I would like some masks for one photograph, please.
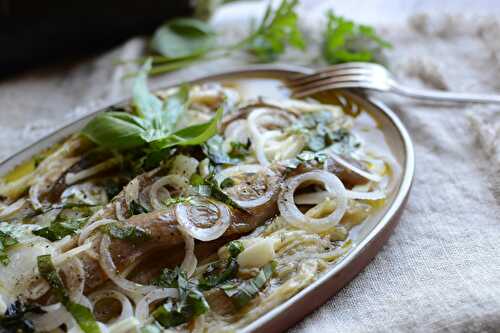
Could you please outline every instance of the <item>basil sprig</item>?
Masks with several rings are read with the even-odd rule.
[[[187,146],[200,145],[217,133],[217,125],[222,116],[223,110],[219,109],[210,121],[176,130],[177,123],[187,108],[189,91],[189,86],[181,86],[177,92],[163,101],[149,91],[147,85],[147,77],[151,67],[151,59],[148,59],[139,72],[133,88],[133,113],[110,111],[99,114],[88,123],[81,132],[98,145],[108,149],[125,150],[141,147],[149,147],[155,150],[159,150],[179,146]]]
[[[56,297],[72,315],[82,330],[86,333],[99,333],[101,332],[92,311],[88,308],[80,304],[74,302],[70,300],[69,294],[57,272],[53,264],[51,254],[47,255],[42,255],[37,257],[38,270],[39,270],[41,276],[47,281]]]

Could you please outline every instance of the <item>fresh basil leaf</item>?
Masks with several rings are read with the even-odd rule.
[[[65,288],[63,283],[53,264],[51,254],[39,256],[37,258],[38,269],[42,277],[47,281],[58,300],[63,304],[68,311],[74,318],[84,333],[99,333],[101,332],[96,320],[91,310],[82,305],[71,301],[68,292]]]
[[[95,143],[105,148],[123,150],[140,146],[145,144],[144,135],[146,130],[144,126],[143,120],[138,117],[122,112],[105,112],[98,115],[87,124],[82,131],[82,133]]]
[[[64,220],[58,220],[51,222],[49,226],[41,228],[37,230],[32,231],[33,234],[47,239],[51,241],[55,241],[60,240],[65,237],[69,235],[73,235],[79,230],[87,223],[87,219],[83,218],[82,219]]]
[[[230,142],[231,148],[230,152],[227,154],[232,158],[233,158],[241,160],[243,159],[250,154],[250,150],[251,142],[249,138],[246,143],[236,142]]]
[[[323,55],[328,63],[333,64],[356,61],[367,62],[380,62],[380,57],[382,49],[387,48],[392,48],[391,44],[384,40],[376,34],[375,30],[371,27],[366,25],[361,25],[336,15],[330,10],[327,14],[327,27],[324,36]]]
[[[301,50],[305,50],[305,42],[301,32],[298,26],[298,16],[294,10],[298,4],[298,0],[282,0],[280,5],[274,12],[270,4],[267,9],[263,19],[257,29],[247,39],[247,49],[255,55],[260,62],[268,62],[275,61],[279,55],[285,52],[287,45]]]
[[[136,113],[142,118],[150,121],[161,112],[163,104],[161,100],[149,91],[147,84],[147,80],[148,74],[151,69],[152,63],[152,59],[148,58],[143,65],[139,71],[133,86],[133,104],[135,108]]]
[[[99,327],[95,318],[91,310],[83,305],[73,302],[69,302],[65,307],[67,308],[68,312],[70,312],[82,330],[86,333],[99,333],[100,331]]]
[[[137,243],[146,241],[152,238],[151,234],[145,230],[137,226],[131,225],[124,225],[116,222],[114,223],[110,223],[105,225],[101,227],[101,230],[109,235],[113,238],[121,240],[124,240]]]
[[[155,31],[151,43],[151,49],[156,52],[164,56],[168,59],[181,59],[203,54],[209,50],[214,42],[215,32],[212,27],[203,21],[191,18],[179,18],[167,22]]]
[[[69,302],[69,294],[65,288],[63,283],[58,274],[53,264],[51,254],[43,255],[37,257],[38,270],[41,276],[47,281],[56,297],[64,304]]]
[[[177,288],[179,293],[179,298],[176,300],[169,299],[162,305],[153,311],[152,315],[160,325],[166,328],[177,326],[186,322],[208,311],[209,306],[195,282],[188,279],[186,273],[177,268],[174,270],[167,269],[163,270],[159,278],[154,280],[153,284],[157,285],[164,288]]]
[[[241,308],[250,302],[259,292],[271,278],[275,271],[276,266],[276,262],[270,262],[263,267],[255,278],[245,281],[238,285],[232,285],[222,286],[221,289],[225,292],[226,296],[230,298],[234,306],[238,308]]]
[[[18,244],[18,240],[13,236],[9,233],[2,231],[0,231],[0,264],[1,262],[5,266],[9,264],[10,260],[8,253],[9,248],[13,247],[14,245]]]
[[[215,135],[209,139],[203,144],[202,149],[204,153],[213,163],[218,164],[236,164],[240,162],[240,160],[236,158],[231,158],[225,151],[223,147],[224,140],[222,136],[218,135]]]
[[[229,243],[227,247],[230,254],[230,258],[226,261],[225,266],[220,267],[222,263],[216,263],[209,265],[207,269],[200,279],[199,284],[199,288],[203,290],[209,290],[236,277],[239,269],[239,266],[237,261],[237,257],[244,249],[242,242],[236,240]]]
[[[189,85],[182,85],[175,94],[169,96],[163,106],[163,111],[161,115],[161,120],[162,126],[164,131],[170,133],[174,131],[180,116],[183,114],[186,109],[189,96]]]
[[[223,113],[223,109],[219,108],[217,111],[215,116],[208,122],[183,128],[175,132],[171,135],[164,139],[154,143],[154,146],[158,149],[163,149],[175,146],[190,146],[203,144],[205,142],[217,133],[217,127],[219,122],[222,117]]]

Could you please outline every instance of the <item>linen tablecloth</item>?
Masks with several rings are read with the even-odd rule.
[[[367,268],[327,303],[292,328],[292,332],[500,332],[500,117],[500,106],[447,105],[439,106],[380,96],[396,111],[410,131],[416,150],[416,172],[414,186],[400,224],[384,248]],[[379,31],[395,46],[388,53],[388,63],[399,78],[413,86],[456,91],[500,93],[500,16],[495,15],[500,5],[487,1],[394,1],[354,1],[346,2],[303,0],[301,11],[303,28],[310,39],[308,55],[292,52],[285,56],[284,61],[321,66],[317,58],[325,9],[332,6],[342,14],[376,24]],[[141,54],[145,44],[142,39],[137,38],[112,51],[77,62],[43,68],[0,81],[0,160],[75,118],[130,94],[130,80],[122,80],[127,67],[115,65],[117,59],[131,59]],[[225,5],[212,20],[226,41],[239,39],[248,28],[251,16],[260,17],[264,6],[258,2]],[[154,80],[156,86],[245,63],[245,56],[237,55],[231,58],[201,64]]]

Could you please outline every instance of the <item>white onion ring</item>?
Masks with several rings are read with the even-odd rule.
[[[249,164],[247,165],[240,165],[227,168],[218,173],[215,177],[216,182],[220,185],[223,180],[236,174],[245,173],[256,173],[263,172],[269,177],[275,176],[275,173],[270,169],[257,164]],[[275,192],[275,189],[267,183],[268,187],[266,192],[258,198],[250,200],[238,200],[232,197],[231,199],[241,207],[244,208],[252,208],[260,206],[266,203],[271,199]]]
[[[71,315],[60,302],[52,305],[41,307],[46,313],[39,315],[30,315],[29,317],[32,321],[37,331],[44,332],[48,332],[54,330],[63,324],[69,322],[73,319]]]
[[[84,290],[86,274],[85,273],[82,262],[77,258],[73,257],[73,258],[65,262],[65,264],[61,266],[61,270],[64,274],[65,278],[65,284],[70,291],[70,299],[75,302],[80,302],[82,299]]]
[[[190,215],[190,209],[196,209],[196,206],[191,203],[180,204],[176,205],[175,212],[178,222],[184,229],[184,230],[194,238],[203,241],[210,241],[219,238],[226,231],[230,224],[230,213],[226,205],[217,202],[213,202],[205,198],[201,198],[198,200],[205,200],[207,204],[203,205],[206,209],[210,205],[215,206],[218,212],[218,218],[215,224],[208,228],[201,228],[196,226],[197,221],[193,221]]]
[[[189,183],[188,179],[182,176],[178,175],[168,175],[163,177],[162,177],[153,183],[149,192],[150,200],[152,207],[156,210],[160,210],[166,207],[165,206],[159,198],[159,190],[166,185],[171,185],[179,189],[184,192],[188,189]],[[169,198],[170,196],[169,191],[166,191]]]
[[[95,306],[100,300],[109,298],[118,300],[121,304],[121,311],[119,316],[110,320],[109,324],[117,322],[131,317],[134,315],[133,311],[133,307],[129,299],[125,295],[120,292],[116,290],[100,290],[93,293],[89,295],[89,299],[95,309]]]
[[[283,218],[296,227],[318,233],[323,232],[338,224],[345,213],[347,206],[347,198],[346,191],[343,184],[334,174],[321,170],[315,170],[294,177],[288,180],[283,191],[280,194],[278,201],[278,207]],[[327,191],[331,193],[331,196],[335,197],[337,204],[335,211],[326,217],[320,218],[312,218],[305,215],[297,208],[294,198],[294,192],[302,183],[308,181],[320,182],[324,184]]]
[[[373,174],[363,170],[353,165],[337,154],[332,151],[331,149],[328,149],[324,151],[326,153],[333,159],[338,163],[344,167],[352,171],[368,180],[375,182],[380,182],[383,178],[379,175]],[[325,167],[326,169],[326,165],[325,163]]]
[[[194,249],[195,243],[193,238],[180,226],[178,226],[178,229],[181,233],[183,237],[185,244],[185,255],[182,263],[180,267],[183,271],[185,271],[188,277],[192,275],[196,269],[197,263],[197,259],[194,253]]]
[[[301,205],[315,205],[320,203],[327,199],[333,196],[327,191],[319,191],[319,192],[300,194],[295,197],[295,203]],[[366,192],[346,190],[346,194],[348,199],[371,200],[380,200],[386,197],[385,193],[381,191]]]
[[[26,202],[26,199],[22,198],[7,206],[2,208],[0,211],[0,218],[5,218],[15,213],[23,207]]]
[[[149,285],[142,285],[124,278],[119,275],[116,268],[111,255],[109,251],[109,247],[111,242],[110,236],[106,234],[101,238],[100,251],[100,255],[99,259],[100,265],[110,280],[114,282],[118,287],[129,292],[141,294],[145,294],[153,290],[157,289],[157,287]]]
[[[161,289],[154,290],[150,292],[138,302],[136,307],[135,316],[141,323],[145,323],[149,317],[149,308],[150,304],[158,300],[168,298],[178,298],[178,293],[177,289],[173,288],[163,288]]]
[[[94,231],[98,228],[104,225],[111,223],[116,222],[116,220],[110,219],[101,219],[103,220],[98,220],[90,224],[85,226],[81,231],[79,236],[78,243],[80,245],[82,245],[85,241],[92,233]]]
[[[266,108],[262,107],[263,108],[257,108],[250,113],[247,118],[247,125],[249,133],[250,138],[258,160],[260,164],[264,166],[269,166],[270,162],[267,157],[264,149],[265,141],[264,136],[259,129],[260,121],[266,120],[272,124],[280,126],[286,126],[285,121],[280,121],[280,119],[276,117],[272,117],[274,112],[280,112],[283,116],[287,117],[290,125],[293,121],[292,116],[287,115],[284,111],[280,111],[275,109]]]

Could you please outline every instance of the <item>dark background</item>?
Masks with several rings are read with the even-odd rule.
[[[5,75],[48,63],[52,63],[69,56],[81,55],[94,53],[117,44],[132,36],[150,33],[166,19],[177,16],[187,16],[192,15],[194,10],[190,1],[186,0],[0,0],[0,75]]]

